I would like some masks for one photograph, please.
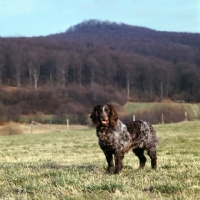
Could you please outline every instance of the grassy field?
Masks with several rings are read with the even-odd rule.
[[[198,103],[193,103],[195,104],[189,103],[178,103],[170,101],[168,102],[161,102],[163,103],[157,102],[151,102],[153,103],[145,102],[144,103],[138,102],[128,102],[124,107],[125,112],[130,113],[132,113],[140,111],[145,111],[154,112],[157,110],[164,108],[166,108],[166,110],[170,110],[170,109],[174,110],[178,110],[182,109],[188,113],[193,119],[199,119],[200,113],[200,104]],[[184,113],[183,114],[184,116]]]
[[[92,129],[86,128],[78,130],[74,129],[67,132],[54,132],[35,134],[30,134],[7,136],[0,136],[0,199],[43,199],[47,200],[60,199],[133,199],[139,200],[160,199],[186,200],[200,199],[200,121],[186,122],[175,124],[154,125],[160,140],[158,148],[158,168],[155,172],[150,169],[150,163],[149,158],[146,166],[144,170],[138,170],[138,159],[130,152],[125,156],[124,163],[124,169],[120,175],[110,175],[106,173],[106,162],[103,154],[98,146],[94,128]]]

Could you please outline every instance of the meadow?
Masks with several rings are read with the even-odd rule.
[[[98,145],[94,128],[82,127],[78,129],[74,128],[64,132],[56,132],[52,131],[35,134],[30,134],[29,130],[23,135],[0,136],[0,199],[43,199],[47,200],[62,199],[120,199],[143,200],[160,199],[158,200],[167,199],[180,200],[184,199],[191,200],[200,200],[200,121],[174,123],[155,126],[160,143],[157,150],[158,154],[158,169],[155,171],[151,170],[149,157],[147,156],[147,164],[144,170],[138,170],[138,161],[131,151],[126,155],[124,161],[124,169],[120,175],[110,175],[106,173],[106,161],[104,156]]]
[[[152,111],[161,110],[161,108],[164,112],[167,108],[168,113],[171,109],[175,111],[176,111],[181,109],[185,111],[194,119],[199,119],[200,111],[200,104],[198,103],[179,103],[168,100],[161,102],[150,102],[152,103],[146,102],[128,102],[124,107],[125,111],[129,113],[131,113],[141,111],[149,111],[152,113],[154,112]],[[184,113],[183,114],[184,116]]]
[[[174,123],[183,121],[186,119],[190,121],[199,119],[200,117],[200,104],[198,103],[180,103],[168,100],[164,100],[163,102],[129,102],[125,104],[124,109],[125,112],[121,114],[127,113],[136,115],[136,118],[145,120],[150,122],[154,124],[158,124],[162,122],[162,114],[164,123]],[[185,116],[185,113],[187,113],[187,116]]]

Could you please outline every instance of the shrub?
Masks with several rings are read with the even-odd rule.
[[[7,106],[7,121],[13,121],[18,122],[20,118],[21,112],[21,106],[19,105],[9,105],[11,106]]]
[[[0,121],[1,123],[6,121],[7,119],[6,120],[7,111],[6,107],[1,103],[0,104]]]
[[[97,104],[104,104],[110,102],[115,102],[121,105],[123,105],[125,104],[127,100],[126,95],[122,92],[120,92],[115,89],[111,86],[103,87],[99,85],[95,84],[89,88],[87,92],[87,98],[92,106],[96,105]]]
[[[80,124],[84,125],[87,124],[87,113],[84,108],[83,109],[80,105],[69,102],[69,103],[62,105],[56,110],[54,118],[53,122],[54,121],[56,123],[62,123],[60,124],[66,123],[66,120],[69,119],[71,124]]]
[[[165,105],[160,106],[153,108],[155,109],[144,109],[146,108],[136,110],[134,113],[135,117],[136,115],[136,120],[140,120],[141,119],[145,121],[147,121],[153,124],[158,124],[162,122],[162,116],[163,114],[164,123],[173,123],[180,122],[185,120],[185,108],[178,104],[176,105],[171,104],[167,104]],[[123,116],[124,121],[128,121],[132,120],[133,113]],[[188,120],[192,120],[192,116],[188,113],[187,118]]]
[[[22,129],[19,125],[19,124],[13,122],[9,122],[9,123],[3,126],[0,130],[0,135],[14,135],[23,134],[23,130]]]

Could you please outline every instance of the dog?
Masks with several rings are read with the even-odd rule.
[[[144,168],[146,162],[146,158],[144,154],[145,149],[151,160],[151,165],[152,169],[156,169],[157,165],[156,146],[158,143],[158,139],[156,136],[156,132],[150,123],[140,120],[134,121],[127,123],[123,123],[120,119],[119,121],[119,116],[116,109],[113,105],[109,104],[104,105],[96,105],[91,113],[90,118],[93,123],[96,127],[96,134],[98,138],[99,145],[105,155],[108,165],[107,171],[112,174],[119,174],[123,167],[123,163],[122,163],[124,156],[128,151],[132,150],[139,159],[139,168]],[[114,161],[112,160],[114,155]]]

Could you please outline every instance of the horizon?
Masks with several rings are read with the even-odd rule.
[[[62,32],[52,33],[50,33],[47,35],[30,36],[22,36],[18,35],[14,36],[1,36],[0,34],[0,38],[32,38],[47,37],[52,35],[63,34],[68,32],[71,28],[75,27],[80,24],[85,24],[83,23],[88,22],[93,20],[103,23],[108,23],[106,22],[113,23],[114,23],[118,25],[123,25],[121,24],[128,26],[135,27],[143,29],[148,29],[152,31],[160,32],[175,33],[179,33],[196,34],[200,34],[200,33],[196,33],[183,31],[184,32],[176,31],[168,31],[158,30],[147,27],[134,25],[123,23],[119,23],[112,21],[105,20],[105,21],[100,20],[96,19],[88,19],[90,20],[85,20],[81,22],[71,26],[69,28]]]
[[[0,37],[33,37],[46,36],[59,33],[63,33],[71,27],[88,20],[93,19],[118,23],[122,23],[133,26],[137,26],[147,28],[158,31],[175,32],[200,33],[200,3],[196,0],[192,0],[189,2],[186,0],[175,0],[177,1],[169,0],[170,1],[158,0],[141,1],[135,0],[109,0],[111,1],[103,0],[99,1],[95,0],[59,0],[55,2],[54,0],[46,0],[42,1],[36,0],[8,0],[0,3]]]

